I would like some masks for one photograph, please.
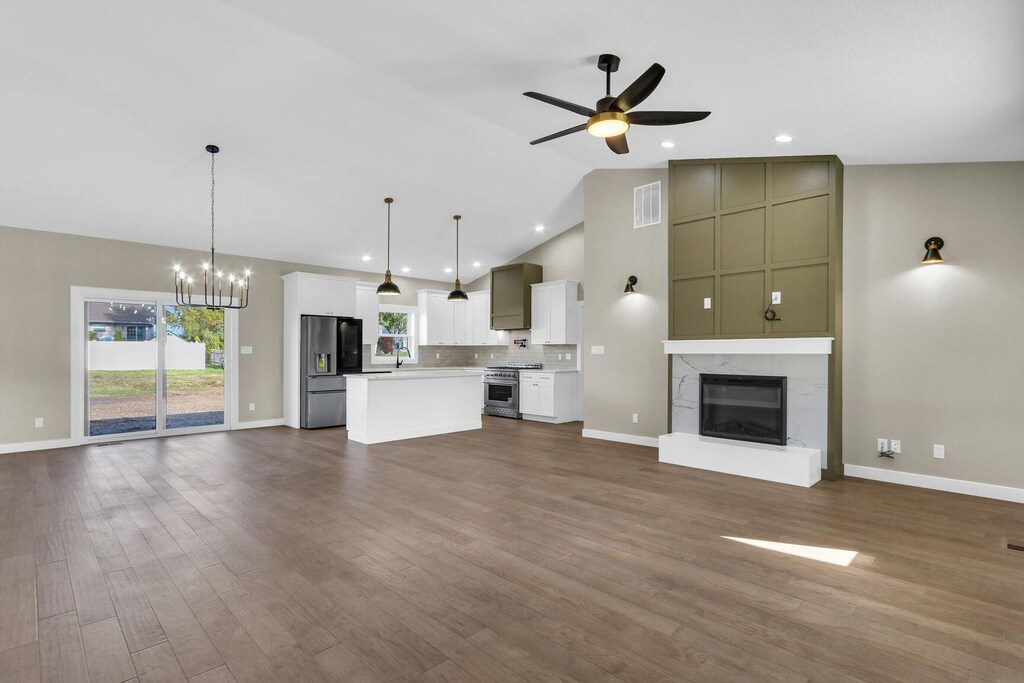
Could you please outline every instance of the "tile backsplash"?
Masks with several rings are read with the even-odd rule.
[[[528,344],[525,349],[514,346],[418,346],[417,367],[481,367],[502,365],[508,362],[538,362],[548,369],[577,369],[579,358],[577,345],[536,345]],[[371,367],[371,345],[363,345],[363,366],[367,368]],[[522,338],[527,335],[510,334],[510,338]],[[567,358],[570,353],[571,359]]]

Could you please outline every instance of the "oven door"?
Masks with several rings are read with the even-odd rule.
[[[497,378],[485,378],[484,383],[484,405],[487,407],[506,408],[517,409],[518,405],[519,385],[517,380]]]

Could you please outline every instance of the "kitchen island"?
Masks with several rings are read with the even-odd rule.
[[[369,373],[349,375],[347,379],[347,427],[349,440],[366,444],[371,444],[482,428],[482,370],[449,369],[445,370],[412,370],[389,373]]]

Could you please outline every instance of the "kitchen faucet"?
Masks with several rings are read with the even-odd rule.
[[[400,357],[396,357],[396,370],[400,368],[402,366],[403,362]]]

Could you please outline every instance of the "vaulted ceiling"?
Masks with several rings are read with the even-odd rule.
[[[395,196],[393,270],[408,265],[412,275],[437,279],[454,260],[454,212],[463,214],[463,269],[480,260],[482,270],[520,253],[582,220],[581,177],[594,168],[657,166],[671,158],[836,153],[848,164],[1024,160],[1024,4],[1017,0],[824,3],[817,0],[646,0],[638,3],[522,0],[518,2],[464,1],[186,0],[171,2],[37,0],[6,4],[0,32],[0,224],[204,249],[208,241],[209,158],[202,147],[218,143],[218,251],[382,272],[386,194]],[[616,156],[585,132],[531,148],[527,141],[583,121],[575,115],[521,96],[530,89],[590,106],[603,94],[603,76],[594,65],[600,52],[614,52],[623,59],[611,89],[620,90],[656,60],[668,69],[660,88],[641,108],[711,110],[707,121],[673,128],[630,129],[630,155]],[[779,132],[794,136],[786,146],[772,140]]]

